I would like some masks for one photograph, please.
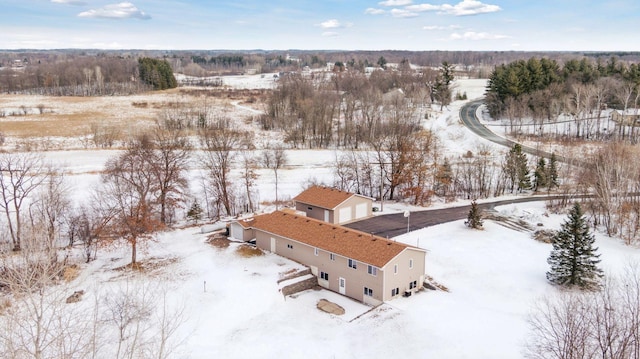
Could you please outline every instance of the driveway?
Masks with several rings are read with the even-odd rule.
[[[411,211],[408,222],[403,213],[396,213],[384,215],[378,215],[356,222],[350,223],[343,226],[386,238],[392,238],[407,233],[409,223],[409,231],[413,231],[440,224],[467,218],[470,209],[470,205],[447,208],[427,210]],[[497,206],[520,203],[549,200],[563,198],[566,196],[560,195],[552,195],[550,196],[530,196],[512,199],[482,203],[478,203],[479,209],[490,209]],[[575,198],[585,197],[580,195]]]

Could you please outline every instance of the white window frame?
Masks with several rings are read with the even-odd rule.
[[[334,253],[330,253],[330,259],[331,261],[335,261],[335,255]]]
[[[373,290],[372,288],[364,287],[364,295],[366,296],[373,297]]]
[[[412,269],[413,267],[413,259],[409,259],[409,268]]]
[[[287,245],[288,250],[289,249],[293,249],[293,245],[289,243]]]
[[[350,268],[357,269],[357,261],[349,258],[348,261],[348,265]]]
[[[394,264],[394,275],[398,274],[398,264]]]
[[[367,270],[368,274],[372,275],[373,276],[377,276],[377,267],[370,265],[368,265]]]
[[[320,279],[328,281],[329,279],[329,274],[327,272],[321,271],[320,274]]]
[[[317,247],[315,247],[314,250],[314,255],[317,256],[319,255],[319,251]]]

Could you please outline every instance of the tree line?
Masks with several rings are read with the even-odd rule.
[[[569,138],[593,140],[605,140],[616,138],[633,142],[637,140],[637,128],[636,123],[611,122],[603,116],[604,109],[616,109],[624,111],[640,106],[640,65],[636,62],[623,62],[614,57],[604,61],[600,57],[594,60],[589,58],[571,59],[561,62],[547,58],[530,58],[496,66],[490,75],[485,101],[490,114],[494,119],[507,119],[509,123],[508,131],[514,134],[524,134],[549,138]],[[559,127],[558,122],[569,122]]]
[[[177,82],[173,74],[173,70],[167,61],[144,57],[137,60],[129,58],[115,57],[79,57],[81,58],[62,59],[54,62],[34,63],[26,62],[24,66],[16,69],[9,68],[0,71],[0,92],[60,96],[88,96],[127,95],[152,90],[160,90],[177,87]]]

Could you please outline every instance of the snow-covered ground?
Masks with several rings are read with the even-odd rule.
[[[553,295],[558,291],[544,279],[551,245],[535,241],[530,234],[512,230],[487,220],[483,231],[469,230],[460,220],[398,236],[396,240],[427,249],[427,273],[451,292],[425,290],[409,298],[399,298],[374,309],[326,290],[310,290],[291,297],[282,297],[277,281],[281,274],[300,265],[270,253],[258,257],[244,258],[235,253],[238,243],[222,249],[212,247],[197,227],[163,233],[140,257],[143,262],[145,258],[175,257],[179,259],[161,270],[172,289],[172,301],[181,302],[189,308],[186,321],[175,336],[186,339],[179,348],[180,358],[230,357],[235,358],[379,358],[393,356],[417,358],[518,358],[527,335],[526,317],[537,299]],[[92,286],[113,286],[116,269],[128,262],[128,252],[125,248],[99,252],[99,259],[89,265],[77,288],[91,291]],[[598,235],[596,241],[605,271],[609,274],[620,272],[626,262],[640,261],[640,252],[613,239]],[[498,211],[529,221],[533,226],[541,222],[547,228],[558,228],[565,216],[546,213],[543,203],[499,207]],[[342,317],[316,310],[317,301],[324,298],[341,305],[347,311]],[[102,283],[95,284],[95,278],[101,278]]]
[[[483,231],[469,230],[461,220],[412,232],[394,239],[427,250],[427,275],[448,288],[450,292],[425,290],[409,298],[399,298],[374,309],[326,290],[306,291],[292,297],[282,297],[277,281],[282,274],[301,265],[272,254],[247,258],[236,254],[237,242],[225,249],[216,248],[205,242],[206,236],[196,227],[170,231],[158,235],[137,257],[143,262],[150,258],[174,258],[154,273],[170,286],[170,303],[180,303],[188,308],[185,321],[174,337],[184,340],[176,352],[178,358],[389,358],[520,358],[527,331],[526,317],[537,299],[555,295],[559,291],[546,281],[547,259],[552,245],[535,241],[530,233],[515,231],[488,220]],[[310,181],[331,184],[336,151],[295,150],[287,152],[289,165],[279,172],[279,198],[292,198]],[[100,181],[98,173],[115,151],[60,151],[46,153],[47,159],[61,165],[69,172],[68,181],[75,199],[84,201],[89,190]],[[100,249],[97,260],[83,266],[82,275],[72,283],[72,287],[91,293],[115,286],[124,279],[118,269],[129,262],[128,247]],[[485,142],[476,138],[459,124],[457,115],[462,102],[457,101],[425,124],[440,134],[447,152],[453,155],[461,154]],[[602,267],[608,275],[620,272],[626,263],[640,260],[640,250],[623,245],[619,240],[598,234],[596,243],[602,256]],[[542,202],[498,207],[502,213],[527,220],[535,227],[558,229],[565,216],[547,213]],[[260,169],[258,186],[261,201],[273,199],[275,183],[272,171]],[[486,84],[485,80],[461,80],[458,91],[466,91],[470,99],[480,97]],[[341,317],[316,310],[316,302],[323,298],[335,302],[347,310]],[[385,203],[385,212],[402,211],[406,207],[396,203]],[[192,173],[194,184],[198,181],[196,167]]]

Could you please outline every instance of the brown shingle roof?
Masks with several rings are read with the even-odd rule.
[[[333,209],[354,195],[353,193],[347,192],[332,188],[320,186],[312,186],[295,197],[294,201],[312,205],[327,209]]]
[[[245,228],[251,227],[306,244],[333,253],[381,268],[409,246],[380,237],[371,235],[344,227],[309,218],[279,211],[273,213],[256,216],[252,220],[239,222]]]

